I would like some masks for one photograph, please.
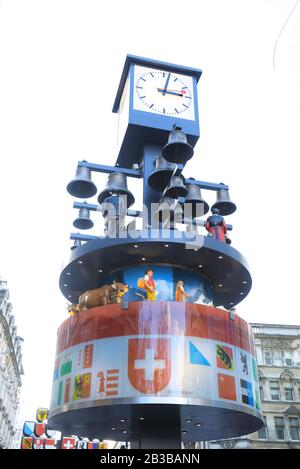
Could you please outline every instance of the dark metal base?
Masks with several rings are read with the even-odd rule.
[[[103,238],[90,241],[72,251],[71,258],[68,264],[61,273],[60,280],[60,287],[63,294],[70,302],[77,303],[80,295],[87,290],[99,287],[107,274],[124,266],[134,265],[165,264],[182,266],[196,271],[211,281],[215,306],[222,305],[226,308],[230,309],[244,299],[250,291],[252,282],[247,263],[243,256],[232,247],[224,243],[206,236],[193,234],[193,239],[188,234],[181,232],[151,230],[151,237],[148,231],[134,232],[137,239],[121,238]]]
[[[120,441],[133,441],[137,444],[148,445],[157,444],[158,439],[164,440],[164,446],[167,440],[174,440],[178,446],[179,440],[184,442],[195,441],[208,441],[216,439],[223,439],[236,437],[254,432],[261,428],[261,420],[254,413],[239,412],[230,409],[200,405],[152,404],[124,404],[122,405],[104,405],[70,411],[52,416],[48,420],[49,427],[62,432],[67,435],[74,434],[84,437],[115,440]],[[153,448],[158,446],[140,446],[144,447]]]

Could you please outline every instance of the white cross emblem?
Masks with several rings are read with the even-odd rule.
[[[154,349],[146,348],[145,351],[145,359],[139,359],[134,361],[134,369],[144,369],[145,371],[145,380],[149,380],[154,381],[154,373],[156,369],[164,369],[166,368],[165,359],[155,359],[154,356]]]

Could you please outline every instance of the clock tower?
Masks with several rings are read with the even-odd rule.
[[[80,231],[94,226],[89,213],[100,212],[104,218],[105,230],[101,237],[71,232],[71,254],[60,275],[60,289],[70,304],[71,317],[63,322],[57,333],[57,351],[49,420],[51,427],[70,435],[130,442],[132,448],[180,448],[182,442],[215,440],[239,436],[257,431],[262,425],[260,396],[253,335],[248,323],[236,314],[235,307],[250,293],[252,281],[247,261],[232,245],[227,233],[233,228],[226,220],[237,208],[229,196],[229,188],[226,184],[201,181],[186,174],[186,162],[192,158],[199,135],[197,84],[201,76],[201,70],[128,55],[126,59],[113,109],[119,115],[119,149],[114,167],[79,160],[75,176],[67,186],[68,193],[81,199],[95,196],[98,188],[92,180],[92,172],[108,173],[107,186],[101,188],[96,203],[74,202],[73,207],[80,211],[73,224]],[[135,194],[143,203],[143,210],[133,210],[134,196],[127,187],[127,177],[143,179],[143,193]],[[200,190],[216,192],[216,202],[209,208]],[[143,217],[142,229],[128,222],[128,218]],[[210,208],[212,214],[204,218]]]

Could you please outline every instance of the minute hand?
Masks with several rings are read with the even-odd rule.
[[[164,94],[169,94],[182,97],[184,96],[183,93],[181,93],[177,91],[169,90],[162,88],[157,88],[158,92],[162,92]]]

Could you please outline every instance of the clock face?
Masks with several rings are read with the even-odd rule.
[[[134,71],[134,94],[133,105],[134,109],[146,112],[175,117],[182,119],[195,120],[193,88],[193,79],[192,77],[171,72],[154,69],[136,65]]]

